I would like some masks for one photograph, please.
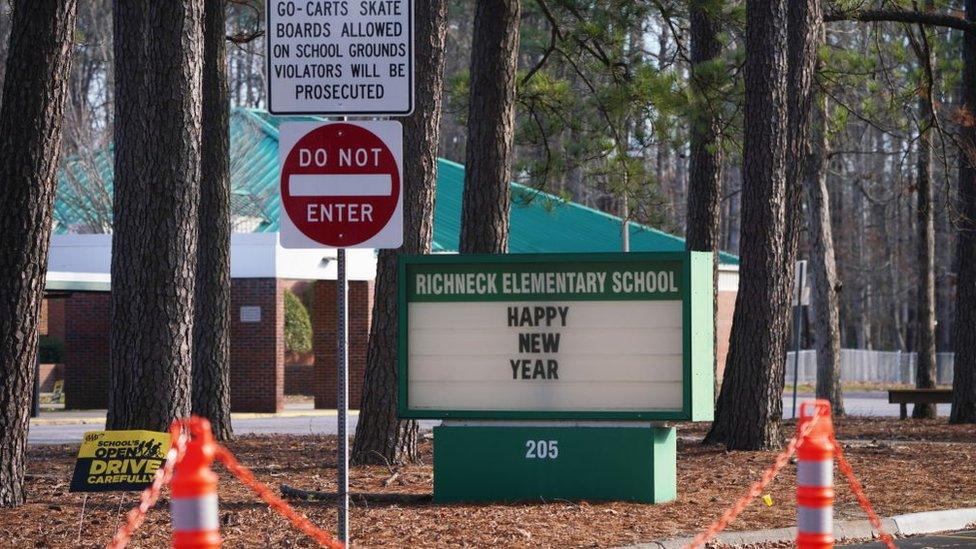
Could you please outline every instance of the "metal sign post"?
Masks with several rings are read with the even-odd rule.
[[[338,527],[337,535],[344,545],[348,547],[349,540],[348,523],[349,500],[348,489],[348,470],[349,460],[347,424],[348,390],[348,373],[347,300],[348,296],[347,292],[345,248],[337,248],[337,255],[337,366],[337,433],[338,437],[337,462]]]
[[[337,259],[336,291],[337,321],[336,325],[337,423],[337,460],[338,536],[347,544],[349,539],[348,446],[348,290],[346,267],[346,248],[396,248],[402,244],[402,126],[396,121],[347,122],[329,123],[285,123],[281,125],[279,148],[281,171],[280,189],[283,214],[281,218],[281,245],[286,248],[309,249],[326,247],[336,249]]]
[[[266,1],[268,110],[274,114],[311,114],[342,117],[342,123],[283,123],[279,135],[280,186],[282,209],[280,230],[282,247],[298,249],[331,248],[337,249],[337,455],[338,537],[348,546],[348,364],[346,248],[398,248],[402,243],[402,126],[392,121],[346,122],[347,115],[408,116],[414,108],[414,0],[354,0],[339,2],[296,2],[292,0]]]

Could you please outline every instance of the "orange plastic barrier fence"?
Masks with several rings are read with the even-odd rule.
[[[844,473],[852,490],[860,505],[865,511],[874,529],[878,531],[880,539],[884,542],[889,549],[896,549],[893,537],[888,533],[884,529],[881,521],[873,509],[860,483],[857,479],[852,468],[843,453],[843,449],[832,433],[831,438],[836,456],[839,470]]]
[[[838,467],[845,475],[859,503],[868,515],[872,525],[878,532],[881,539],[889,549],[896,549],[892,536],[885,531],[836,439],[830,417],[830,403],[824,399],[804,402],[801,406],[801,417],[797,424],[797,433],[765,472],[733,506],[682,549],[694,549],[702,547],[735,520],[754,498],[759,496],[794,454],[798,452],[797,483],[798,523],[797,548],[804,549],[833,547],[832,505],[834,496],[833,485],[833,457],[837,458]]]
[[[217,475],[210,469],[214,459],[223,462],[226,468],[293,525],[325,548],[341,549],[345,546],[325,531],[317,527],[254,477],[253,473],[238,462],[228,449],[214,441],[209,421],[195,416],[188,419],[174,421],[170,428],[172,444],[163,468],[158,470],[151,486],[142,492],[139,505],[128,513],[126,523],[121,526],[106,549],[124,549],[137,528],[142,524],[148,511],[156,502],[163,487],[170,483],[172,492],[173,547],[177,549],[190,548],[219,548],[221,544],[217,506]]]

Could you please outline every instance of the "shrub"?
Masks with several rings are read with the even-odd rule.
[[[310,319],[307,309],[297,296],[287,289],[284,294],[285,323],[284,328],[285,347],[289,351],[296,353],[309,353],[312,349],[312,332]]]

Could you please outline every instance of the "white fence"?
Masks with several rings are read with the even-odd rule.
[[[916,353],[879,351],[852,349],[842,349],[840,360],[842,381],[853,381],[887,383],[915,384]],[[800,350],[797,368],[799,383],[816,383],[816,350]],[[953,372],[953,353],[937,353],[937,383],[947,385],[952,384]],[[794,368],[794,352],[788,352],[786,362],[786,376],[787,384],[792,384]]]

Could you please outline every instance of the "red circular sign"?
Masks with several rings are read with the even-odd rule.
[[[345,123],[334,123],[315,128],[296,142],[283,163],[280,182],[282,206],[295,227],[309,238],[323,245],[334,247],[347,247],[362,243],[376,236],[388,223],[396,210],[401,190],[401,184],[397,162],[392,152],[378,136],[361,126]]]

